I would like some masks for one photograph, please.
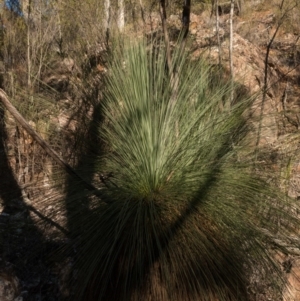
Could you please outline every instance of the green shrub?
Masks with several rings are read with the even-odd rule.
[[[255,262],[256,268],[278,274],[278,285],[281,281],[280,269],[273,261],[266,244],[266,228],[268,233],[295,231],[298,221],[290,209],[291,204],[254,172],[251,151],[245,144],[244,138],[248,131],[245,111],[252,102],[250,98],[236,100],[229,110],[224,110],[224,103],[230,98],[230,86],[220,80],[220,75],[201,60],[192,60],[185,54],[174,51],[173,66],[179,77],[177,89],[166,71],[165,48],[161,45],[154,47],[143,42],[136,42],[116,50],[110,67],[102,109],[104,122],[99,125],[99,134],[108,149],[98,161],[98,170],[112,175],[101,192],[101,196],[91,213],[80,219],[80,227],[84,229],[77,236],[78,254],[77,267],[78,271],[77,300],[241,300],[248,300],[247,288],[249,272]]]

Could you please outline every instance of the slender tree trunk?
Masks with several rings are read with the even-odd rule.
[[[239,16],[240,15],[244,12],[243,11],[244,0],[237,0],[237,4]]]
[[[219,0],[215,0],[214,6],[215,5],[216,23],[216,31],[218,47],[218,52],[219,64],[219,68],[221,68],[222,60],[222,52],[220,38],[219,14]]]
[[[143,2],[142,0],[139,0],[140,4],[141,15],[144,25],[146,23],[145,14],[145,12]]]
[[[185,39],[187,37],[189,29],[190,18],[190,14],[191,0],[184,0],[184,3],[182,15],[183,33],[183,38]]]
[[[28,1],[27,14],[28,14],[27,19],[27,86],[29,91],[31,91],[32,86],[31,79],[31,33],[30,29],[31,9],[31,0]]]
[[[118,0],[118,28],[121,33],[124,29],[125,25],[125,15],[124,0]]]
[[[63,38],[62,34],[61,19],[60,12],[58,8],[57,9],[57,20],[58,24],[57,22],[58,30],[58,40],[57,40],[59,52],[60,55],[63,56]]]
[[[160,13],[162,25],[163,30],[164,34],[165,43],[166,47],[166,52],[168,68],[171,75],[172,72],[172,68],[171,53],[169,36],[167,28],[166,19],[166,1],[164,0],[160,0]]]
[[[104,26],[106,38],[106,42],[108,43],[109,39],[110,23],[110,21],[111,13],[110,15],[111,4],[110,0],[104,0],[104,16],[105,14],[104,21]]]
[[[234,94],[234,84],[233,86],[234,81],[234,77],[233,58],[233,22],[234,10],[235,0],[231,0],[230,17],[230,36],[229,49],[229,53],[230,71],[231,89],[230,94],[231,92],[230,99],[230,103],[228,103],[227,108],[228,110],[233,102]]]

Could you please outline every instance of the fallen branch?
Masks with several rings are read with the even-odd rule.
[[[12,104],[9,100],[7,94],[0,88],[0,101],[4,106],[12,115],[15,119],[27,132],[46,152],[52,159],[64,169],[67,173],[81,182],[85,187],[87,189],[95,194],[99,194],[99,190],[93,185],[84,180],[68,163],[64,161],[58,153],[52,149],[50,145],[44,140],[41,137],[28,123],[18,111]]]

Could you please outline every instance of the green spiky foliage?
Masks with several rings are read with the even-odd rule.
[[[86,214],[83,227],[83,218],[79,218],[81,230],[76,234],[78,255],[77,264],[77,300],[124,300],[129,301],[152,300],[175,301],[196,300],[203,301],[248,300],[247,288],[249,272],[253,263],[267,271],[278,273],[278,286],[281,282],[280,271],[274,262],[266,245],[267,238],[264,229],[268,229],[268,233],[287,233],[296,230],[297,219],[290,210],[292,205],[267,185],[263,177],[255,172],[250,150],[245,142],[248,130],[246,112],[251,102],[250,98],[238,99],[227,111],[224,105],[230,97],[230,85],[226,84],[217,73],[202,60],[192,60],[185,54],[176,51],[173,56],[174,71],[178,76],[178,86],[171,80],[166,65],[164,46],[150,47],[144,42],[138,42],[117,51],[109,69],[103,106],[103,121],[99,127],[99,134],[106,146],[104,155],[99,159],[98,170],[110,175],[101,191],[101,198],[94,200],[92,213]]]

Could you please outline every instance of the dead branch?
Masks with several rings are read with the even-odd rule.
[[[265,59],[264,66],[264,80],[262,94],[262,100],[260,112],[260,117],[257,136],[256,145],[257,150],[260,143],[260,139],[262,128],[262,121],[264,109],[265,104],[267,96],[267,93],[270,88],[268,84],[268,77],[269,73],[268,71],[270,51],[274,41],[277,35],[279,30],[288,14],[291,11],[297,6],[295,5],[294,5],[283,12],[279,20],[274,32],[272,36],[267,44]],[[280,6],[280,10],[282,10],[284,5],[285,0],[282,0]]]
[[[77,179],[81,183],[85,186],[85,188],[91,191],[95,194],[100,191],[94,186],[86,181],[66,162],[61,157],[57,152],[53,150],[47,142],[41,138],[41,137],[28,123],[18,111],[12,104],[9,100],[7,94],[0,88],[0,101],[4,106],[12,115],[15,119],[27,132],[46,152],[51,158],[65,170],[68,174]]]

